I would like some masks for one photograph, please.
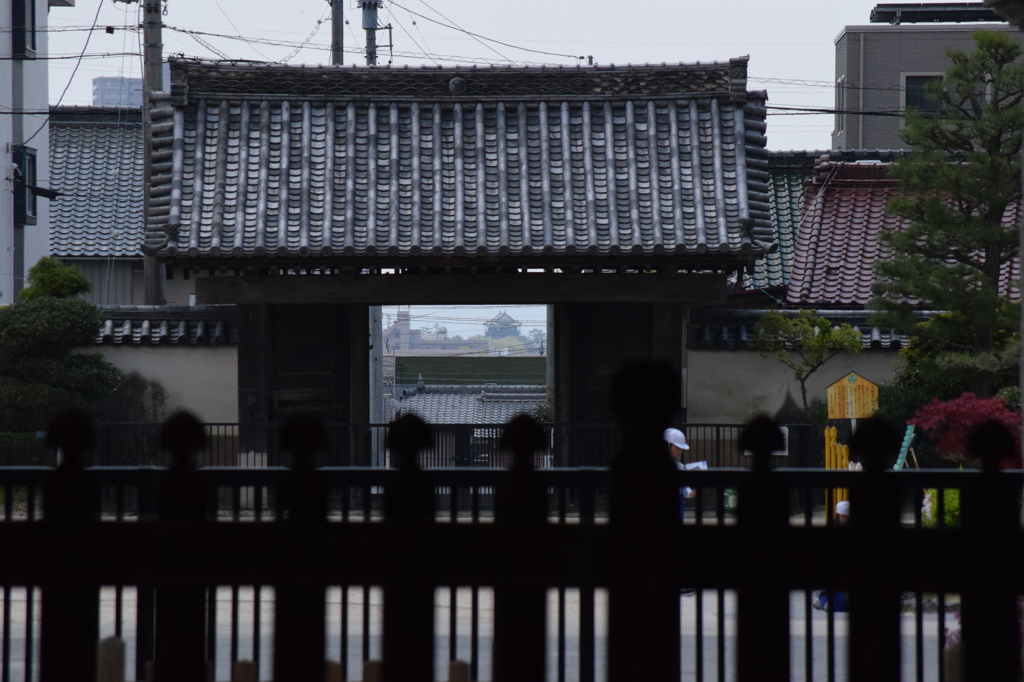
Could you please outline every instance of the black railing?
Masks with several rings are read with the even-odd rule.
[[[503,424],[435,424],[433,445],[420,453],[420,464],[428,468],[474,467],[505,467],[510,461],[510,455],[498,446]],[[621,446],[619,426],[610,424],[546,424],[546,447],[537,453],[537,468],[562,467],[608,467]],[[242,449],[238,423],[209,423],[204,425],[206,444],[199,456],[201,466],[226,466],[252,468],[287,465],[289,457],[277,449],[279,425],[271,424],[265,433],[248,435],[245,440],[248,449]],[[163,466],[167,456],[159,448],[160,423],[103,423],[98,426],[93,462],[103,466]],[[738,445],[742,426],[734,424],[688,424],[683,427],[691,448],[685,455],[685,461],[707,461],[709,468],[746,467],[748,457]],[[819,428],[813,425],[800,424],[781,427],[787,435],[787,451],[773,457],[773,467],[822,467],[823,437]],[[352,451],[353,430],[350,424],[327,424],[329,443],[319,463],[325,466],[347,466]],[[389,424],[370,424],[363,461],[372,466],[387,467],[391,462],[386,444]]]
[[[385,517],[383,498],[403,474],[379,469],[325,468],[314,474],[326,484],[327,524],[302,530],[302,544],[291,542],[296,527],[281,518],[280,491],[288,470],[208,467],[199,471],[207,496],[206,524],[189,526],[184,546],[174,525],[154,520],[155,494],[166,471],[157,467],[88,469],[82,483],[99,491],[100,522],[59,523],[42,517],[43,492],[55,474],[51,468],[0,468],[3,632],[0,680],[34,680],[53,643],[42,642],[48,630],[36,627],[49,587],[70,585],[99,593],[98,634],[124,638],[134,679],[142,679],[144,663],[152,657],[153,587],[200,586],[209,595],[205,621],[194,625],[207,633],[206,650],[217,680],[229,680],[232,661],[256,660],[260,679],[272,679],[272,651],[290,624],[275,621],[280,590],[290,595],[298,580],[321,591],[326,615],[321,630],[301,634],[326,641],[326,655],[340,666],[346,680],[361,680],[366,662],[383,656],[389,593],[402,600],[404,584],[432,591],[433,668],[430,679],[447,679],[448,660],[467,660],[473,680],[493,680],[502,590],[540,590],[546,597],[545,617],[531,626],[546,632],[547,680],[610,680],[609,663],[621,641],[612,626],[635,584],[667,579],[680,626],[678,644],[662,638],[658,645],[673,647],[682,665],[680,680],[738,680],[744,626],[768,628],[774,615],[744,608],[749,590],[782,590],[790,646],[774,655],[785,659],[795,681],[845,680],[848,662],[871,648],[848,615],[815,610],[816,590],[847,591],[855,603],[869,575],[872,594],[892,595],[900,627],[900,680],[946,681],[946,629],[955,625],[961,599],[1011,598],[1024,592],[1024,576],[1016,568],[1024,557],[1024,538],[1015,518],[983,528],[946,527],[946,508],[956,496],[945,492],[976,489],[984,477],[976,471],[888,471],[882,478],[900,491],[903,515],[898,527],[870,529],[828,527],[826,511],[815,504],[826,488],[863,489],[864,474],[791,469],[772,472],[767,488],[788,500],[789,524],[746,532],[725,503],[725,491],[750,490],[751,473],[737,469],[678,473],[678,484],[694,487],[698,494],[682,524],[664,531],[665,546],[640,546],[679,569],[669,576],[620,561],[619,552],[633,545],[610,524],[614,481],[610,470],[549,469],[535,473],[546,495],[548,525],[523,536],[496,516],[493,495],[509,481],[507,472],[485,468],[425,470],[418,484],[433,493],[432,522],[410,526]],[[978,635],[985,636],[986,618],[963,623]],[[998,475],[1020,491],[1021,471]],[[931,500],[935,528],[921,512],[926,494]],[[170,547],[188,547],[188,557],[174,555]],[[62,527],[74,527],[75,536],[62,536]]]

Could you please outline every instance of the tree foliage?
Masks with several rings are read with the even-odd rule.
[[[887,313],[876,320],[909,332],[914,325],[910,312],[924,305],[951,315],[915,332],[929,339],[937,365],[968,373],[973,390],[989,395],[997,381],[994,375],[1009,370],[997,356],[1017,327],[1020,310],[999,295],[1000,274],[1018,252],[1017,225],[1002,222],[1005,214],[1021,197],[1020,160],[1024,66],[1018,62],[1022,50],[1004,33],[975,32],[976,50],[971,54],[950,51],[950,67],[943,82],[930,84],[929,94],[940,106],[935,116],[908,111],[903,137],[913,150],[893,165],[891,173],[902,182],[903,196],[890,202],[887,210],[904,220],[905,227],[883,233],[882,240],[891,250],[891,258],[875,265],[878,277],[876,306]]]
[[[96,307],[67,293],[75,287],[53,286],[53,282],[68,282],[74,277],[64,278],[46,262],[41,270],[31,269],[30,276],[36,293],[0,310],[0,430],[43,430],[54,415],[69,408],[86,409],[116,389],[121,377],[121,373],[98,354],[81,352],[92,345],[103,319]],[[61,293],[52,296],[48,291]]]
[[[29,275],[29,285],[19,295],[20,300],[29,300],[45,296],[61,298],[67,298],[91,291],[91,283],[77,267],[63,265],[59,260],[48,257],[43,257],[31,269]]]
[[[923,429],[931,440],[935,442],[940,455],[955,462],[966,462],[967,441],[972,429],[983,422],[994,421],[1001,423],[1014,434],[1017,440],[1017,461],[1004,463],[1008,466],[1020,467],[1020,432],[1021,416],[1020,412],[1007,409],[1001,398],[982,398],[970,393],[964,393],[960,397],[945,401],[936,400],[929,404],[920,408],[909,423]]]
[[[830,360],[841,353],[858,353],[861,349],[861,334],[846,323],[834,328],[830,321],[817,315],[817,310],[802,309],[796,317],[789,317],[779,311],[767,311],[755,326],[754,346],[766,357],[774,356],[794,372],[794,378],[799,382],[804,410],[810,413],[807,393],[807,382],[814,373]]]

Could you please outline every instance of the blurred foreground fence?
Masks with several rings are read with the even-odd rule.
[[[233,661],[253,660],[259,679],[324,680],[324,660],[334,660],[335,679],[362,680],[382,657],[386,681],[447,680],[449,660],[464,659],[474,680],[879,680],[1014,679],[1019,661],[1019,596],[1024,590],[1024,538],[1013,510],[1022,472],[904,471],[875,474],[805,470],[676,472],[666,458],[636,456],[608,469],[552,469],[532,472],[483,469],[396,470],[333,468],[296,472],[279,468],[202,468],[190,479],[158,467],[104,467],[64,471],[42,468],[0,468],[3,623],[0,680],[91,680],[97,639],[113,634],[128,642],[128,679],[144,679],[146,662],[170,650],[178,663],[211,664],[216,680],[228,680]],[[859,525],[827,527],[812,491],[848,487]],[[957,625],[946,604],[957,603],[967,661],[986,675],[965,678],[946,668],[947,631]],[[202,508],[193,520],[157,518],[160,489]],[[812,609],[818,590],[849,595],[850,614],[823,613]],[[682,484],[699,491],[682,524],[673,505]],[[868,514],[887,498],[899,500],[899,515]],[[945,524],[953,491],[962,514],[954,527]],[[725,510],[724,495],[732,489],[738,497],[739,517]],[[933,511],[925,517],[920,503],[930,496]]]

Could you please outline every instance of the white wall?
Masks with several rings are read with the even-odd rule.
[[[113,346],[105,345],[97,348],[107,360],[126,373],[137,372],[147,379],[159,382],[168,393],[168,410],[185,409],[194,414],[203,423],[234,423],[238,422],[237,401],[237,348],[232,346],[182,347]]]
[[[13,233],[13,182],[11,144],[26,144],[37,151],[37,184],[46,188],[49,184],[48,125],[48,60],[40,59],[0,60],[0,108],[44,112],[33,115],[0,115],[0,219],[0,305],[13,303],[15,295]],[[38,224],[25,227],[24,257],[25,273],[40,258],[49,253],[49,203],[47,199],[38,198]],[[48,35],[45,30],[49,8],[47,0],[35,0],[37,27],[36,40],[38,57],[44,57],[48,52]],[[9,28],[12,15],[12,0],[0,0],[0,26]],[[12,55],[12,32],[0,30],[0,55]]]
[[[794,379],[792,371],[773,357],[765,358],[755,351],[699,351],[689,350],[688,354],[687,388],[688,401],[687,420],[691,423],[709,423],[740,424],[759,414],[774,416],[783,406],[789,393],[796,406],[802,406],[799,383]],[[898,356],[896,351],[877,350],[836,357],[815,373],[808,382],[808,401],[813,404],[815,399],[826,402],[826,387],[850,372],[855,372],[879,385],[892,376]]]

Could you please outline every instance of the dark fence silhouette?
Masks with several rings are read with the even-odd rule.
[[[608,470],[535,470],[535,453],[545,435],[527,421],[505,431],[511,470],[430,470],[419,467],[416,455],[432,442],[427,426],[412,419],[394,426],[388,438],[396,469],[312,468],[313,453],[330,439],[310,421],[281,435],[294,468],[196,470],[191,464],[203,441],[201,425],[180,417],[165,427],[161,443],[171,453],[170,468],[81,468],[88,426],[72,419],[56,423],[49,436],[64,454],[59,468],[0,469],[4,522],[0,524],[4,604],[2,680],[38,678],[42,682],[90,679],[96,665],[101,587],[113,591],[117,615],[132,591],[136,677],[141,680],[148,660],[158,681],[199,676],[218,646],[218,600],[225,599],[237,629],[240,590],[255,595],[251,659],[273,661],[259,679],[322,680],[327,672],[325,643],[340,639],[339,664],[347,679],[374,668],[366,661],[381,657],[384,681],[433,681],[437,675],[438,590],[449,595],[448,658],[469,658],[472,679],[543,680],[549,676],[547,656],[556,659],[555,679],[567,679],[567,637],[556,636],[556,652],[544,643],[552,607],[559,615],[555,628],[564,635],[567,591],[573,590],[576,663],[568,679],[678,681],[693,666],[699,679],[725,679],[728,664],[740,682],[790,680],[796,668],[815,680],[810,649],[794,654],[793,639],[811,640],[811,589],[849,595],[848,680],[901,680],[900,617],[904,595],[959,594],[966,680],[1015,680],[1020,659],[1018,595],[1024,592],[1024,538],[1017,514],[1021,472],[999,472],[992,456],[980,472],[883,472],[878,464],[894,445],[884,430],[867,421],[852,447],[863,457],[864,473],[771,469],[771,453],[781,448],[782,435],[768,419],[752,422],[739,441],[753,456],[750,470],[679,471],[668,458],[649,404],[622,410],[624,448]],[[711,595],[720,613],[735,608],[734,655],[709,657],[703,642],[684,650],[681,603]],[[467,587],[474,614],[485,597],[493,607],[490,660],[484,660],[477,617],[470,625],[468,656],[459,642],[456,602]],[[849,487],[854,520],[842,528],[818,524],[812,496],[792,492]],[[694,486],[718,511],[679,522],[679,487]],[[10,610],[15,590],[27,590],[21,618],[31,624],[41,608],[38,638],[26,629],[18,646]],[[939,528],[922,528],[919,501],[925,489],[938,489]],[[960,490],[960,525],[943,526],[944,489]],[[790,632],[794,591],[804,595],[807,632]],[[979,456],[1006,450],[999,433],[973,443]],[[723,491],[733,489],[740,504],[735,516],[723,513]],[[230,634],[231,660],[242,658],[237,630]],[[924,658],[919,651],[914,679],[925,680]],[[901,517],[907,498],[915,510],[909,519]],[[357,621],[347,611],[355,601],[361,606]]]

